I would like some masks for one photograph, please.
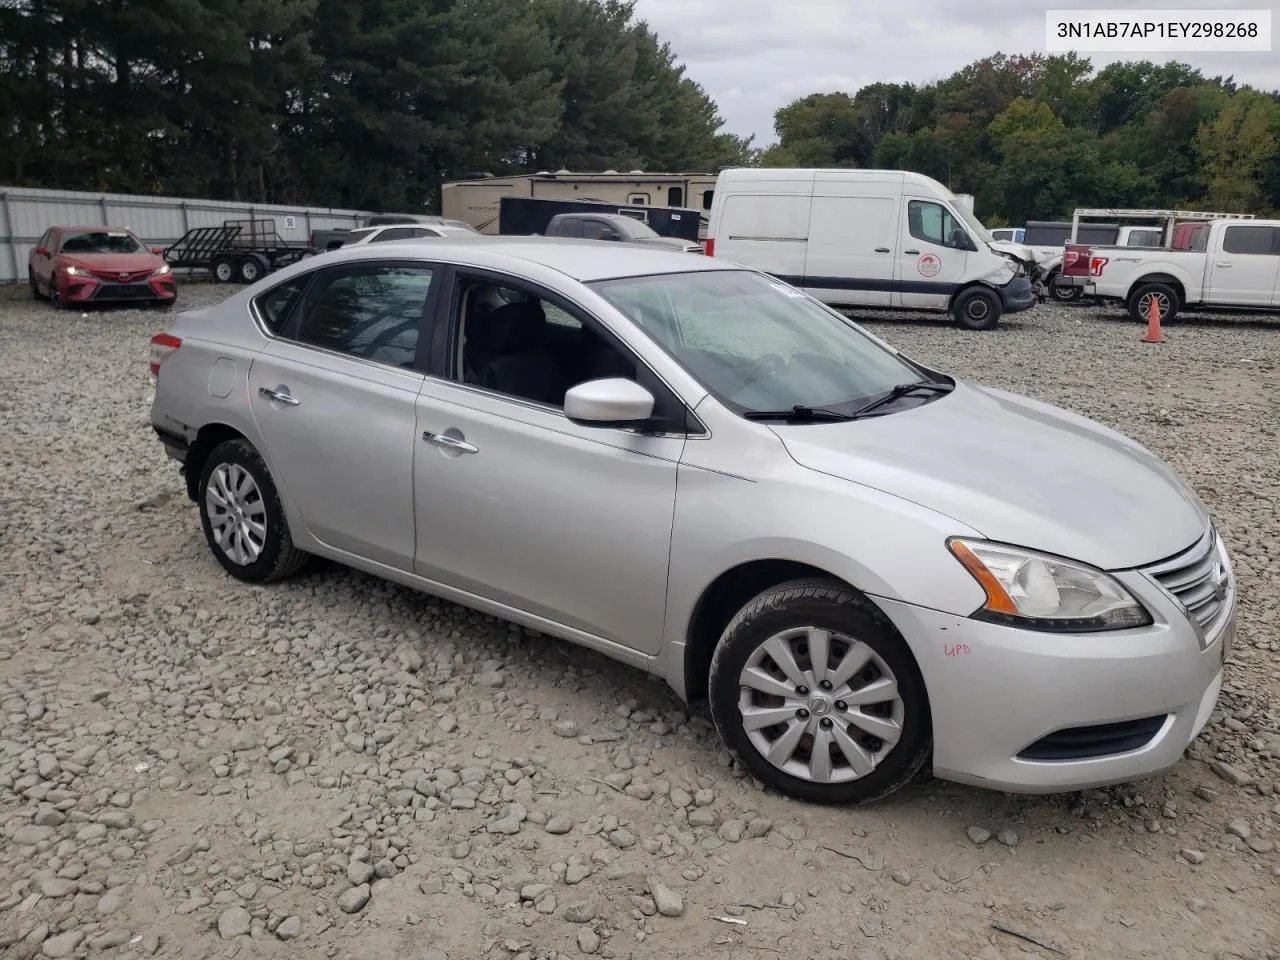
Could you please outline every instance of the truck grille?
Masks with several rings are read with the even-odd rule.
[[[1227,601],[1231,588],[1231,576],[1220,554],[1219,538],[1212,526],[1196,544],[1176,556],[1144,569],[1144,573],[1154,580],[1179,602],[1199,628],[1206,645],[1227,612]]]

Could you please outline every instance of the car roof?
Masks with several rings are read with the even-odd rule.
[[[480,236],[454,242],[445,237],[429,244],[411,240],[346,247],[321,255],[336,263],[350,260],[395,258],[446,261],[455,265],[518,272],[530,265],[547,268],[581,282],[655,274],[717,270],[746,269],[740,265],[678,250],[619,244],[593,240],[528,236]],[[317,257],[299,262],[315,264]]]

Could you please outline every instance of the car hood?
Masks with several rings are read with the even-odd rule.
[[[1172,555],[1192,545],[1208,525],[1208,511],[1196,495],[1158,457],[1117,432],[1065,410],[1002,391],[959,383],[952,393],[902,411],[858,421],[773,427],[791,456],[803,466],[901,497],[954,519],[990,539],[1040,550],[1110,570],[1143,566]]]
[[[58,258],[61,262],[93,271],[116,272],[139,272],[145,270],[154,270],[164,262],[161,257],[148,251],[128,254],[96,254],[90,253],[60,254]]]

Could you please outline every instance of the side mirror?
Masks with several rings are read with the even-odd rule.
[[[40,256],[44,256],[46,257],[50,255],[48,248],[42,246],[34,247],[33,254]]]
[[[623,378],[604,378],[585,382],[572,387],[565,395],[564,412],[573,423],[589,426],[627,427],[640,425],[651,418],[655,402],[654,396],[644,387],[631,380]]]

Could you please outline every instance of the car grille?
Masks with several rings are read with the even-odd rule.
[[[1226,602],[1231,588],[1231,577],[1220,556],[1218,534],[1211,528],[1195,545],[1176,556],[1144,569],[1144,573],[1155,581],[1179,602],[1199,628],[1204,638],[1210,638],[1228,611]]]
[[[144,283],[135,283],[131,284],[105,284],[99,288],[94,296],[94,300],[117,300],[154,299],[156,295],[149,285]]]
[[[121,271],[103,269],[89,271],[94,278],[115,282],[135,282],[147,278],[153,270],[149,269],[125,271],[123,277]]]
[[[1045,736],[1020,752],[1017,757],[1026,760],[1056,762],[1091,759],[1129,752],[1146,746],[1158,733],[1167,719],[1167,714],[1133,720],[1097,725],[1067,728]]]

